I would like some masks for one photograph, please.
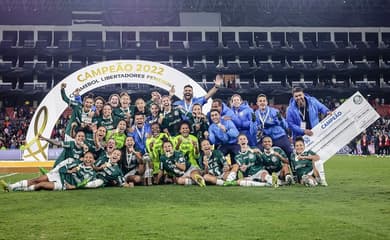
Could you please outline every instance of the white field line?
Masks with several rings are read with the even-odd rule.
[[[12,176],[17,174],[19,173],[13,173],[9,174],[0,176],[0,179],[3,178]]]

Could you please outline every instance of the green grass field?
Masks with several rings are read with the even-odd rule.
[[[0,239],[185,239],[339,239],[390,239],[390,158],[360,157],[336,156],[325,164],[329,187],[308,188],[301,186],[282,187],[276,188],[212,187],[200,188],[196,186],[187,187],[171,185],[167,186],[137,187],[130,189],[112,188],[56,192],[24,192],[0,193]],[[3,179],[13,182],[25,178],[35,177],[37,174],[11,176]]]

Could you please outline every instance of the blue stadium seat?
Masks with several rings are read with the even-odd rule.
[[[242,41],[239,41],[240,48],[243,49],[249,49],[250,47],[249,42],[247,41],[240,40]]]
[[[305,49],[305,44],[304,46],[303,42],[297,41],[291,41],[291,47],[294,49],[300,50]]]
[[[238,49],[240,48],[239,44],[235,41],[227,41],[226,46],[227,48],[232,49]]]
[[[11,40],[2,40],[0,43],[0,47],[1,49],[12,48],[10,47],[14,46],[13,41]]]
[[[348,44],[346,42],[342,41],[336,41],[335,43],[337,47],[337,48],[342,49],[343,49],[347,48]]]
[[[68,49],[69,47],[69,41],[67,40],[59,40],[58,44],[58,48],[63,49]]]
[[[303,42],[307,49],[316,49],[317,48],[315,44],[314,45],[313,41],[305,41]]]
[[[84,67],[84,64],[82,62],[78,61],[72,61],[70,64],[70,71],[73,72],[78,70]]]
[[[101,40],[86,40],[86,48],[91,49],[102,49],[103,47],[103,41]]]
[[[367,49],[368,47],[365,42],[361,41],[356,41],[352,43],[356,46],[357,49]]]
[[[131,49],[135,49],[139,47],[140,45],[138,41],[130,40],[126,40],[124,46],[124,48]]]
[[[70,43],[70,48],[75,49],[83,48],[82,47],[82,41],[80,40],[72,40]]]
[[[35,47],[35,43],[34,40],[24,40],[23,45],[24,48],[34,48]]]
[[[120,46],[120,42],[116,40],[106,40],[105,43],[105,49],[118,49],[122,48]]]
[[[267,41],[258,41],[257,44],[258,48],[265,49],[272,49],[272,45],[271,42]]]
[[[37,40],[35,46],[35,48],[39,49],[43,49],[49,46],[49,45],[48,41],[44,40]]]
[[[181,50],[179,49],[184,49],[184,46],[183,41],[171,41],[169,44],[170,49]]]
[[[142,49],[155,49],[157,48],[156,41],[149,41],[143,40],[145,41],[140,41],[140,45],[139,48]]]
[[[281,42],[279,41],[271,41],[272,47],[272,48],[277,49],[282,47]]]
[[[320,49],[324,49],[331,50],[336,49],[336,46],[334,42],[330,41],[319,41],[318,44],[318,48]]]

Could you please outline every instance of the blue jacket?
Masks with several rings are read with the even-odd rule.
[[[232,119],[239,132],[244,134],[247,136],[248,140],[250,146],[255,146],[257,142],[256,139],[256,125],[252,118],[253,113],[254,113],[252,108],[246,103],[248,102],[244,102],[237,108],[232,107],[233,114],[234,114]]]
[[[275,140],[280,138],[286,135],[287,124],[286,120],[282,117],[280,113],[277,109],[267,106],[264,112],[259,110],[255,111],[256,120],[256,124],[258,128],[262,131],[264,136],[268,136],[272,138],[272,140]],[[261,119],[265,119],[264,124]]]
[[[132,136],[134,139],[135,144],[135,148],[143,154],[145,154],[146,150],[146,141],[148,133],[150,136],[151,132],[151,127],[149,124],[145,123],[143,129],[139,129],[135,126],[134,125],[135,129],[132,133],[128,133],[128,136]]]
[[[303,136],[304,134],[304,129],[301,129],[301,125],[302,119],[301,117],[299,108],[294,98],[291,98],[290,101],[289,105],[287,109],[287,114],[286,118],[287,118],[288,127],[291,129],[292,133],[294,139],[299,136]],[[330,111],[326,106],[321,103],[314,97],[308,96],[310,95],[305,94],[305,97],[308,111],[310,118],[310,123],[312,127],[316,126],[319,122],[319,113],[326,114]]]
[[[223,144],[233,144],[237,142],[237,138],[239,134],[239,133],[233,122],[230,120],[225,120],[221,119],[221,124],[225,126],[226,130],[226,132],[222,131],[214,122],[210,125],[208,130],[209,134],[209,140],[211,144],[218,144],[216,145]]]
[[[196,97],[198,98],[193,97],[192,100],[192,104],[188,106],[186,106],[190,109],[186,109],[185,99],[176,101],[171,105],[178,106],[182,106],[184,110],[191,112],[192,112],[192,108],[193,104],[200,104],[202,106],[206,103],[207,103],[205,96],[201,97]]]
[[[220,114],[222,118],[226,116],[231,118],[232,120],[234,117],[234,112],[224,103],[222,103],[222,112]],[[207,114],[207,118],[210,123],[212,122],[211,120],[210,113],[209,111]]]

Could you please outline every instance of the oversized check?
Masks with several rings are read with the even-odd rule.
[[[348,99],[331,114],[325,118],[317,125],[312,129],[313,133],[313,136],[304,136],[305,146],[306,144],[306,150],[311,150],[317,153],[320,157],[321,161],[325,162],[335,154],[340,149],[347,144],[377,120],[380,116],[361,94],[360,92],[357,92]]]

